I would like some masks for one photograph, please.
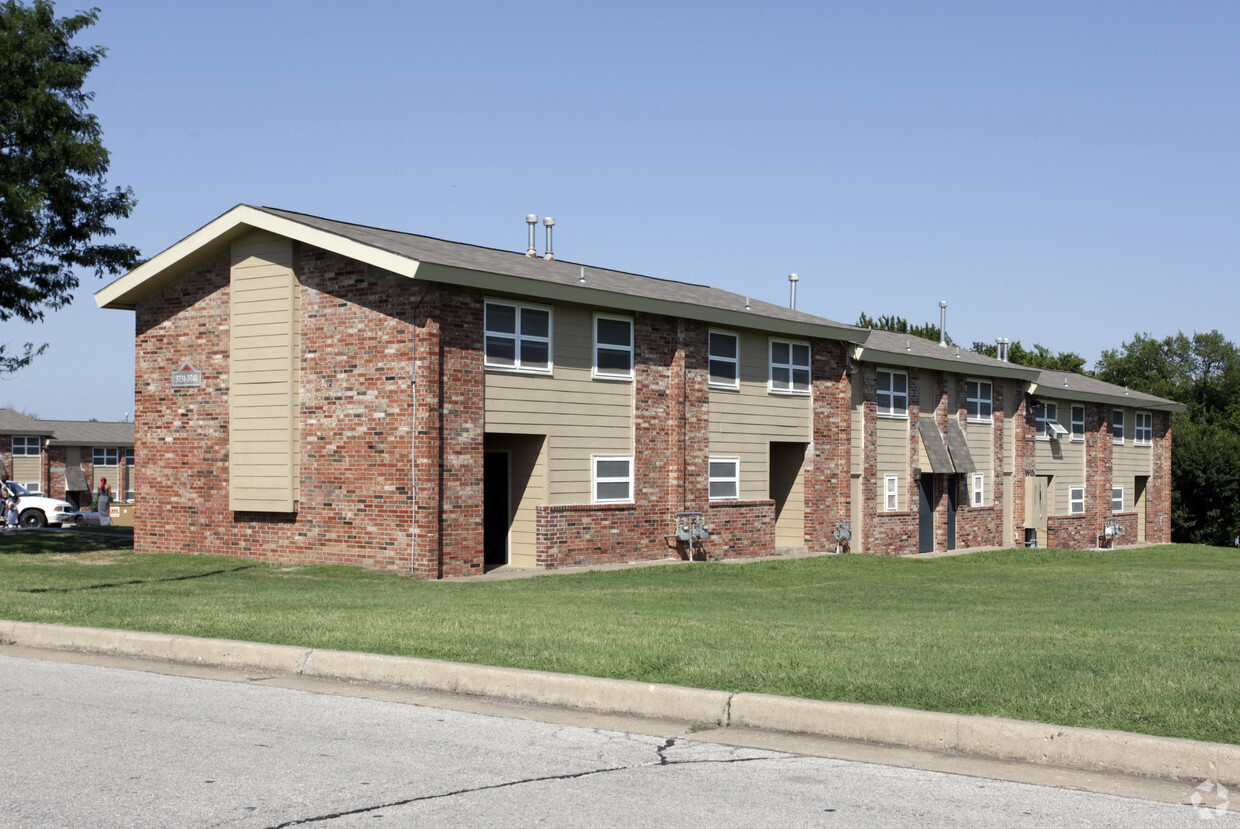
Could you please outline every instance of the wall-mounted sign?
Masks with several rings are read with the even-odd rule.
[[[174,389],[179,388],[194,388],[202,386],[202,372],[193,368],[190,364],[186,363],[178,370],[172,371],[172,386]]]

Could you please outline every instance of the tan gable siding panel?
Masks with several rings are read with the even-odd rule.
[[[230,509],[237,511],[294,512],[298,503],[299,439],[298,429],[299,291],[292,241],[264,233],[253,233],[232,245],[230,325],[230,376],[229,485]]]

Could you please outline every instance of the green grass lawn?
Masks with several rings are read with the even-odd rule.
[[[0,618],[161,632],[407,655],[710,688],[891,705],[1240,743],[1240,557],[1233,550],[1182,545],[1116,551],[1006,550],[927,560],[846,555],[740,564],[697,563],[497,582],[429,583],[342,567],[270,565],[216,557],[131,555],[123,537],[49,535],[45,551],[19,532],[0,539]]]

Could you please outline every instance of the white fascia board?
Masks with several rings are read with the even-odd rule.
[[[1176,412],[1184,412],[1187,407],[1183,404],[1165,399],[1136,396],[1119,392],[1110,394],[1077,390],[1053,385],[1041,386],[1035,383],[1030,386],[1029,394],[1037,398],[1060,402],[1079,403],[1093,402],[1120,408],[1131,408],[1141,410]]]
[[[148,292],[162,286],[161,276],[216,244],[224,242],[251,229],[263,230],[308,244],[409,277],[414,278],[420,263],[415,260],[364,244],[245,205],[239,205],[95,293],[96,304],[102,308],[132,309]]]

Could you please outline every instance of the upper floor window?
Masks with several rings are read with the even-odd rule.
[[[709,458],[709,500],[734,500],[739,498],[739,458]]]
[[[36,456],[40,455],[41,449],[41,442],[39,437],[35,436],[14,436],[12,439],[12,456]]]
[[[883,369],[878,369],[876,390],[877,412],[879,416],[900,417],[906,417],[908,405],[908,378],[906,373],[902,372]]]
[[[1035,415],[1037,427],[1036,436],[1040,438],[1050,438],[1054,432],[1054,424],[1058,423],[1057,403],[1041,401],[1035,408]]]
[[[1112,427],[1112,434],[1113,442],[1117,444],[1122,444],[1124,440],[1124,431],[1125,421],[1124,412],[1121,408],[1113,410]]]
[[[770,391],[775,392],[797,393],[808,394],[810,386],[810,348],[808,343],[778,340],[770,340]]]
[[[1135,416],[1134,439],[1135,445],[1147,446],[1152,445],[1152,414],[1148,412],[1137,412]]]
[[[551,312],[549,308],[497,301],[487,301],[485,305],[485,366],[535,372],[551,372]]]
[[[631,318],[600,315],[595,315],[595,348],[594,377],[630,379],[633,377],[633,322]]]
[[[1081,405],[1073,405],[1071,408],[1071,440],[1075,442],[1079,442],[1084,440],[1085,430],[1085,407]]]
[[[993,387],[991,382],[976,380],[966,380],[966,404],[968,420],[974,422],[991,422],[993,406]]]
[[[119,461],[119,448],[115,447],[93,447],[92,462],[94,466],[117,466]]]
[[[594,503],[632,503],[632,466],[633,460],[631,456],[595,456],[593,460],[593,485]]]
[[[1073,515],[1084,514],[1085,510],[1084,505],[1084,487],[1071,487],[1069,490],[1069,513]]]
[[[709,331],[709,384],[715,386],[737,388],[739,384],[739,346],[738,337],[735,333]]]

